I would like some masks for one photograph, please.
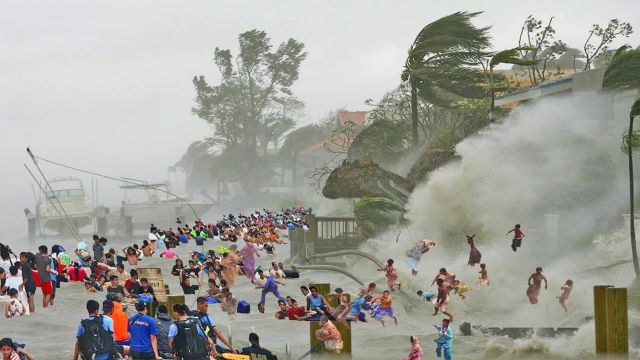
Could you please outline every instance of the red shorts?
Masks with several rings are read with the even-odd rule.
[[[44,283],[41,283],[41,287],[43,295],[51,295],[53,290],[51,281],[48,281]]]

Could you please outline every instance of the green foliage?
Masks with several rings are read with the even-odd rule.
[[[527,65],[528,73],[531,83],[535,85],[548,79],[551,75],[551,68],[560,55],[564,54],[567,48],[565,43],[560,40],[554,40],[555,34],[555,30],[552,25],[554,17],[550,18],[547,24],[543,27],[543,22],[529,15],[525,20],[522,26],[518,44],[520,48],[527,48],[527,50],[520,51],[523,58],[537,62],[531,65]]]
[[[408,123],[400,124],[395,124],[386,120],[380,120],[374,122],[361,131],[355,138],[348,149],[347,160],[350,161],[358,160],[367,155],[372,157],[374,162],[381,165],[388,165],[398,161],[398,159],[409,149],[410,135],[408,127]]]
[[[540,61],[538,60],[526,59],[521,57],[520,55],[522,51],[531,51],[534,49],[532,47],[522,46],[523,47],[518,47],[501,51],[494,54],[491,58],[489,62],[489,68],[492,69],[496,66],[500,64],[512,64],[522,66],[528,66],[535,65]]]
[[[585,42],[583,48],[586,60],[583,70],[591,69],[591,64],[603,54],[606,54],[609,49],[609,45],[618,37],[629,37],[633,32],[632,26],[626,22],[621,22],[617,19],[611,19],[606,27],[600,26],[598,23],[593,25]]]
[[[263,157],[267,154],[266,148],[270,141],[276,143],[285,132],[293,126],[293,120],[287,117],[283,108],[283,103],[301,103],[292,97],[291,87],[298,78],[300,65],[305,58],[304,44],[293,39],[289,39],[273,50],[270,39],[264,31],[252,30],[238,35],[239,53],[235,60],[230,50],[216,48],[214,52],[214,60],[221,77],[220,84],[210,85],[202,75],[193,77],[193,82],[196,92],[196,106],[192,109],[193,113],[210,124],[214,130],[212,140],[215,144],[224,148],[233,147],[243,155],[234,166],[245,174],[240,179],[246,190],[259,188],[261,182],[270,179],[262,173],[259,177],[258,143],[261,142]]]
[[[425,26],[419,33],[410,47],[401,79],[412,83],[420,97],[434,104],[451,107],[455,101],[451,94],[463,97],[483,98],[486,94],[480,85],[483,81],[483,76],[475,67],[486,53],[484,51],[489,45],[488,27],[477,28],[470,21],[480,13],[457,12],[439,19]]]
[[[618,89],[640,87],[640,49],[633,49],[628,46],[621,46],[615,53],[612,58],[609,66],[605,72],[602,85],[603,89]]]
[[[354,213],[356,222],[366,237],[372,237],[383,231],[388,227],[397,223],[400,215],[404,211],[404,207],[384,195],[371,195],[361,198],[355,205]]]

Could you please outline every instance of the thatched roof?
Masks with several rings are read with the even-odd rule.
[[[344,198],[361,198],[368,195],[387,194],[391,193],[402,196],[398,191],[409,193],[412,188],[407,180],[401,176],[386,170],[380,167],[372,161],[370,157],[365,157],[359,160],[351,162],[345,162],[340,166],[332,171],[327,180],[322,192],[324,196],[331,199]]]

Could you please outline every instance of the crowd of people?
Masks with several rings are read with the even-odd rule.
[[[88,300],[86,304],[87,316],[77,327],[74,359],[206,359],[228,353],[259,355],[268,360],[278,358],[260,345],[258,334],[249,334],[250,347],[235,350],[217,327],[208,311],[209,303],[219,303],[232,320],[238,312],[248,312],[249,303],[234,296],[232,290],[237,281],[245,277],[260,293],[257,310],[265,313],[268,294],[273,294],[277,307],[274,316],[276,320],[319,321],[320,329],[314,334],[328,352],[340,353],[344,346],[335,323],[342,323],[346,327],[373,319],[385,327],[387,317],[399,324],[393,308],[392,294],[402,287],[394,259],[388,259],[385,266],[377,269],[385,274],[388,288],[378,293],[375,282],[353,292],[356,296],[348,297],[341,287],[335,288],[334,293],[322,295],[314,285],[300,286],[302,301],[281,294],[279,288],[289,278],[298,278],[297,272],[273,261],[269,270],[256,266],[261,253],[272,254],[278,244],[285,243],[278,232],[298,228],[309,231],[305,217],[312,209],[299,208],[277,211],[256,211],[247,216],[230,214],[214,223],[206,224],[198,220],[191,227],[178,221],[176,229],[160,230],[152,224],[147,237],[140,246],[133,244],[119,251],[108,247],[109,239],[94,234],[91,248],[81,241],[73,252],[78,258],[74,261],[62,246],[40,246],[37,253],[21,252],[17,257],[8,246],[0,245],[0,295],[3,299],[6,319],[36,312],[34,296],[38,287],[42,293],[42,309],[52,306],[62,282],[82,282],[87,292],[105,292],[105,301]],[[452,332],[450,324],[455,317],[447,308],[453,293],[463,301],[471,287],[442,267],[431,283],[437,290],[418,291],[417,295],[434,306],[434,315],[441,313],[448,316],[439,324],[434,326],[438,332],[436,355],[451,359]],[[138,275],[138,263],[155,254],[175,262],[171,270],[185,295],[197,294],[194,311],[185,304],[176,304],[170,309],[159,303],[154,290],[147,279]],[[490,287],[488,271],[475,244],[474,236],[466,236],[470,247],[469,266],[480,265],[478,287]],[[421,257],[436,245],[433,240],[419,240],[407,253],[407,261],[415,277]],[[31,355],[19,344],[7,338],[0,340],[0,346],[4,359],[32,359]],[[529,278],[529,286],[526,293],[531,304],[536,304],[544,281],[547,289],[547,281],[540,266]],[[179,258],[174,250],[180,244],[194,243],[202,249],[190,251],[188,260]],[[412,349],[406,360],[417,360],[424,356],[417,336],[411,336]],[[512,250],[521,247],[524,236],[519,224],[506,234],[513,233]],[[564,310],[568,311],[566,304],[574,282],[567,280],[558,299]],[[211,239],[223,241],[224,245],[205,251],[205,243]],[[155,317],[149,315],[150,303],[154,304]],[[136,309],[133,315],[127,314],[126,309]]]

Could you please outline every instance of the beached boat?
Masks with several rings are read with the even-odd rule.
[[[65,212],[67,218],[72,222],[76,229],[80,229],[92,223],[94,213],[91,201],[85,190],[83,183],[80,179],[71,177],[49,179],[48,181],[52,189],[46,188],[46,193],[41,193],[37,200],[37,219],[42,227],[41,230],[48,229],[60,233],[67,233],[71,232],[65,224]]]
[[[157,189],[168,188],[168,183],[154,184],[141,183],[121,186],[120,188],[124,190],[146,190],[148,199],[146,201],[138,202],[131,202],[125,201],[121,202],[119,209],[114,207],[109,214],[109,224],[122,224],[126,216],[131,218],[134,228],[148,228],[150,224],[165,228],[175,226],[178,218],[185,222],[191,223],[196,220],[196,216],[193,211],[200,217],[215,205],[213,202],[199,202],[183,197],[165,196],[164,198],[159,194]]]

